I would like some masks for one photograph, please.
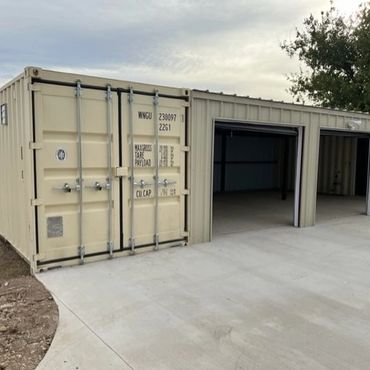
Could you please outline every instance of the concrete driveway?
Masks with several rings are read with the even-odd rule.
[[[60,308],[60,324],[50,349],[38,369],[59,369],[195,369],[324,369],[370,369],[370,219],[362,215],[335,220],[312,228],[300,229],[281,227],[220,236],[212,243],[189,247],[177,248],[42,273],[37,276],[52,292]]]

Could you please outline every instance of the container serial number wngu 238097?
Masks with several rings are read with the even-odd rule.
[[[173,113],[159,113],[159,121],[169,121],[171,122],[176,121],[176,117],[177,115]]]

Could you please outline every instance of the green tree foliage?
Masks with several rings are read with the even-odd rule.
[[[339,14],[332,2],[330,11],[322,12],[320,18],[315,18],[312,14],[304,20],[304,31],[297,30],[295,40],[282,43],[281,48],[291,57],[297,57],[306,67],[303,71],[302,67],[299,73],[291,74],[288,78],[292,83],[289,90],[298,102],[302,102],[307,97],[316,104],[333,108],[339,108],[351,110],[370,111],[370,1],[361,5],[353,15],[347,18]]]

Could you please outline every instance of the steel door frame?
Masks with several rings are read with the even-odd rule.
[[[214,158],[215,134],[216,126],[224,128],[239,130],[277,134],[291,136],[296,136],[295,175],[295,180],[293,216],[293,227],[300,227],[300,214],[302,173],[303,153],[304,131],[304,126],[281,125],[283,124],[275,125],[267,124],[250,121],[241,121],[222,119],[224,118],[216,119],[212,119],[211,157],[211,170],[210,193],[210,240],[212,240],[213,228],[213,188],[214,166]]]
[[[369,138],[369,147],[368,156],[367,175],[367,182],[366,199],[366,215],[369,216],[370,216],[370,136]]]
[[[300,227],[300,216],[301,194],[302,171],[303,151],[303,143],[304,129],[301,125],[301,127],[297,127],[296,151],[295,174],[294,202],[294,206],[293,223],[294,227]]]
[[[370,134],[366,132],[358,131],[353,131],[333,129],[325,128],[321,128],[320,131],[320,137],[323,136],[340,136],[356,138],[367,138],[369,141],[368,163],[367,166],[367,188],[366,193],[365,214],[370,217]],[[320,149],[320,144],[319,146],[319,151]]]

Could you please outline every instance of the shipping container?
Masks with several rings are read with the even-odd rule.
[[[178,88],[160,86],[45,70],[37,67],[27,67],[22,74],[0,89],[1,124],[0,129],[0,207],[0,235],[11,243],[30,265],[33,271],[136,253],[140,251],[211,241],[212,237],[214,198],[217,194],[233,193],[234,201],[228,201],[227,206],[240,219],[249,213],[262,220],[269,212],[268,194],[263,192],[264,202],[253,209],[252,202],[242,209],[243,193],[278,191],[280,199],[290,201],[291,225],[297,227],[312,226],[315,222],[317,191],[324,194],[354,195],[357,188],[368,190],[368,141],[370,133],[370,120],[367,114],[348,112]]]
[[[35,271],[48,267],[77,263],[119,254],[133,253],[144,248],[158,249],[162,246],[183,245],[187,242],[186,207],[187,188],[186,181],[186,158],[188,151],[186,137],[189,93],[187,89],[170,88],[54,72],[31,67],[25,69],[24,73],[1,89],[2,124],[0,130],[1,201],[0,234],[11,243],[30,264]]]

